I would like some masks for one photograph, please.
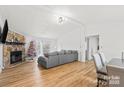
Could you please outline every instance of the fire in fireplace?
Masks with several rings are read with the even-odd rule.
[[[22,51],[12,51],[10,54],[10,64],[17,63],[18,62],[22,62]]]

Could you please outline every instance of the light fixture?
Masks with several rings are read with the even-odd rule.
[[[58,23],[61,24],[65,21],[65,18],[61,16],[59,16],[58,19]]]

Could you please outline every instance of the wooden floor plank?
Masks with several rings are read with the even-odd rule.
[[[81,62],[74,62],[67,64],[66,64],[52,68],[48,69],[43,68],[43,67],[38,65],[37,62],[26,62],[24,63],[19,65],[11,68],[5,69],[0,75],[0,86],[3,87],[39,87],[37,86],[46,87],[85,87],[89,86],[92,87],[96,86],[96,78],[95,67],[93,62],[85,62],[87,63]]]

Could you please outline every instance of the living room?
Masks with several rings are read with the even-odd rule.
[[[72,63],[68,66],[72,66],[71,65],[76,67],[75,63],[73,65],[73,62],[79,62],[77,61],[82,60],[80,50],[81,52],[81,43],[80,45],[82,33],[79,28],[80,24],[73,22],[73,19],[69,18],[67,23],[66,21],[68,20],[64,17],[58,13],[58,15],[57,16],[52,14],[48,8],[50,7],[44,6],[0,6],[0,11],[1,37],[1,42],[0,46],[1,52],[0,50],[1,60],[0,58],[1,66],[0,64],[1,72],[1,82],[0,86],[36,86],[34,85],[36,84],[27,85],[26,83],[21,85],[20,83],[16,84],[10,82],[16,82],[21,78],[11,80],[10,79],[14,76],[18,77],[19,73],[14,71],[18,71],[20,67],[24,66],[24,68],[20,68],[24,70],[26,63],[26,70],[28,68],[32,69],[31,68],[36,65],[38,66],[38,62],[43,68],[47,68],[45,70],[49,70],[48,68],[55,69],[60,66],[60,67],[64,64],[68,63]],[[8,70],[13,70],[11,73],[12,73],[10,77],[5,79],[6,75],[9,75],[6,73],[10,73]],[[49,56],[48,58],[48,62],[47,64],[43,63],[45,59],[44,56],[45,54],[45,57]],[[53,86],[51,84],[48,85],[38,83],[41,85],[36,85],[37,86]],[[68,69],[67,66],[69,65],[65,65],[62,70],[64,69]],[[66,74],[71,72],[71,70],[68,72],[66,72],[61,75]],[[27,65],[31,63],[32,62],[31,66],[28,67]],[[66,85],[69,86],[72,83],[74,82],[69,82],[71,83]],[[63,86],[67,84],[61,84],[63,85],[57,85],[59,86]],[[24,71],[24,72],[20,74],[29,73]],[[20,77],[23,79],[25,80],[25,77]],[[69,39],[68,37],[74,37]],[[70,31],[72,32],[68,32],[68,30]],[[54,86],[57,86],[55,85],[57,84],[53,85]],[[17,12],[19,13],[14,13]],[[81,63],[77,64],[78,65]],[[57,75],[52,75],[55,76]],[[76,85],[79,86],[81,85]]]
[[[10,5],[0,6],[0,32],[1,36],[0,51],[0,86],[27,86],[25,87],[34,86],[45,86],[56,87],[54,86],[60,87],[64,86],[71,87],[71,86],[76,87],[76,86],[81,87],[83,86],[88,87],[88,86],[93,87],[97,87],[97,75],[96,68],[93,61],[93,55],[99,51],[104,53],[106,58],[107,63],[114,58],[118,58],[123,59],[123,42],[119,42],[123,40],[123,29],[124,17],[123,9],[124,11],[124,6],[87,6],[79,5],[75,6],[71,5],[63,5],[65,6],[57,5],[29,5],[31,6],[25,5],[18,6]]]

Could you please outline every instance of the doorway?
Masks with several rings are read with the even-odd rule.
[[[93,35],[86,37],[86,60],[89,61],[93,59],[92,56],[93,54],[98,52],[99,50],[99,35]]]

